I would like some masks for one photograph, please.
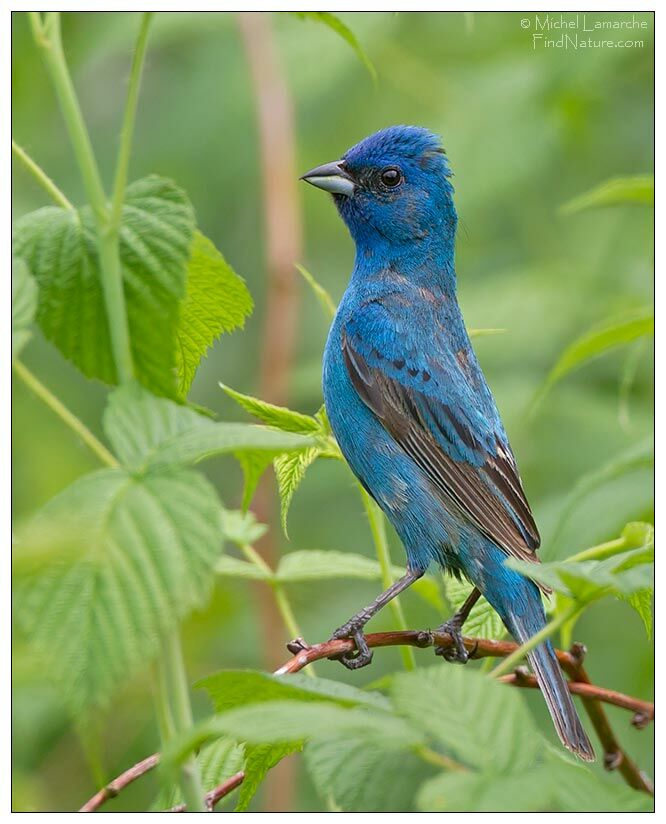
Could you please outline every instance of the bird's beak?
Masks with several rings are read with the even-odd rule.
[[[331,193],[344,195],[348,197],[354,194],[355,187],[355,183],[352,177],[344,168],[342,161],[335,161],[315,168],[302,175],[300,179]]]

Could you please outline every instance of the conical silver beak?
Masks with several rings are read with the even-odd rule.
[[[345,169],[341,161],[335,161],[315,168],[302,175],[300,179],[305,181],[316,187],[331,193],[349,196],[353,195],[355,188],[355,183],[353,179]]]

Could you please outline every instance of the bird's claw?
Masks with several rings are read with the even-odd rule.
[[[356,645],[356,650],[349,652],[345,652],[337,656],[333,656],[334,660],[338,660],[348,669],[353,670],[361,668],[371,663],[373,657],[373,653],[368,646],[367,642],[363,633],[363,625],[356,624],[348,622],[333,633],[332,638],[339,640],[352,639]]]
[[[436,634],[448,634],[451,638],[453,642],[453,646],[439,646],[435,647],[435,655],[441,655],[447,662],[454,663],[466,664],[470,658],[470,654],[465,647],[461,630],[458,624],[452,621],[443,623],[436,631]]]

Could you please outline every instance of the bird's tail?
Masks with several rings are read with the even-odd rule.
[[[568,688],[550,641],[546,641],[538,646],[528,654],[528,659],[537,679],[559,737],[564,746],[586,762],[596,759],[592,745],[585,731],[575,708]],[[521,622],[511,621],[510,631],[522,645],[529,639],[530,634]]]

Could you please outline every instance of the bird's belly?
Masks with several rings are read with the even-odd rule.
[[[379,505],[393,525],[405,546],[410,567],[424,569],[433,561],[453,569],[460,569],[466,550],[474,536],[468,525],[453,513],[447,511],[439,497],[435,495],[425,474],[391,437],[371,410],[362,402],[350,381],[341,353],[327,352],[324,361],[324,398],[330,423],[341,450],[354,473]]]

